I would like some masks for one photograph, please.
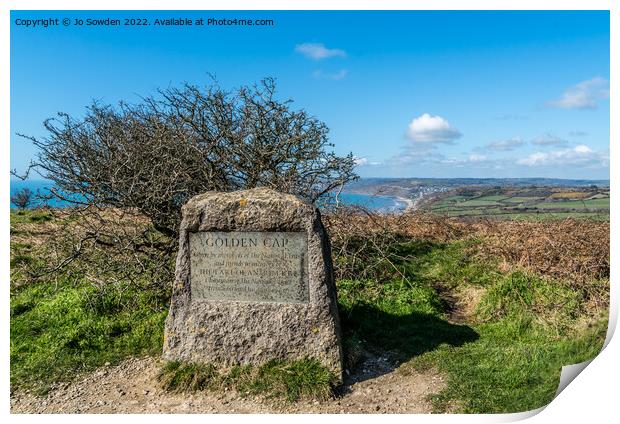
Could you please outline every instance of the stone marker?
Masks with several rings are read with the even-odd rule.
[[[339,322],[329,242],[317,209],[294,196],[261,188],[229,193],[209,192],[193,197],[183,208],[175,280],[170,310],[166,321],[164,359],[213,364],[225,367],[241,364],[260,365],[273,359],[294,360],[310,357],[318,360],[335,374],[339,380],[342,376],[342,357]]]

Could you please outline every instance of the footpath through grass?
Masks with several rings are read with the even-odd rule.
[[[593,293],[607,293],[607,279],[592,279],[579,285],[476,258],[475,252],[484,241],[476,237],[445,242],[436,242],[402,238],[390,244],[390,261],[368,255],[378,273],[364,279],[344,278],[337,281],[347,366],[355,367],[364,352],[389,353],[397,359],[400,374],[432,368],[441,372],[447,377],[447,388],[430,398],[437,412],[518,412],[543,406],[551,400],[557,388],[561,366],[591,359],[601,350],[607,325],[605,302],[592,302]],[[35,212],[18,215],[12,211],[11,368],[11,389],[45,392],[57,381],[66,381],[107,362],[115,363],[129,356],[161,354],[164,322],[169,302],[169,293],[140,280],[95,283],[77,266],[68,267],[58,274],[29,283],[27,272],[45,259],[45,251],[35,237],[28,239],[33,226],[45,226],[54,221]],[[161,371],[160,380],[171,390],[184,390],[233,388],[242,394],[263,394],[293,401],[302,398],[324,399],[332,393],[335,378],[311,358],[291,363],[272,362],[261,367],[236,367],[227,374],[205,365],[170,363]],[[335,263],[351,262],[352,258],[336,255]]]
[[[478,241],[444,243],[403,243],[399,248],[415,253],[404,263],[396,264],[406,278],[387,281],[339,281],[339,298],[346,339],[351,343],[363,344],[366,350],[386,350],[396,354],[402,364],[397,371],[405,374],[433,368],[447,374],[447,388],[437,395],[430,396],[436,412],[498,413],[531,410],[545,405],[552,400],[558,386],[561,367],[593,358],[602,349],[607,327],[607,313],[605,309],[590,309],[586,302],[595,285],[598,291],[609,283],[605,280],[592,281],[575,290],[568,282],[546,279],[523,270],[500,272],[495,264],[479,262],[470,255]],[[455,300],[457,308],[470,308],[466,315],[454,320]],[[470,305],[459,302],[469,297]]]

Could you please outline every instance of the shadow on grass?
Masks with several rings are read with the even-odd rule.
[[[349,311],[345,312],[342,317],[345,341],[345,356],[350,359],[352,349],[361,348],[364,352],[355,364],[351,364],[348,374],[345,379],[345,386],[386,374],[395,370],[398,366],[414,357],[435,349],[444,344],[457,347],[467,343],[476,341],[480,337],[470,326],[454,324],[430,314],[415,312],[404,315],[398,315],[387,313],[373,306],[358,304]]]

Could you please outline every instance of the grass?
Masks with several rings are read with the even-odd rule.
[[[91,370],[108,362],[115,363],[129,356],[160,353],[163,335],[163,323],[167,310],[166,296],[129,285],[107,286],[99,290],[90,284],[66,279],[57,286],[44,283],[25,286],[12,294],[10,311],[11,315],[11,389],[33,389],[41,393],[45,393],[53,382],[64,381],[82,372]]]
[[[499,219],[510,220],[545,221],[561,220],[570,218],[577,219],[587,219],[599,221],[609,221],[609,214],[604,212],[574,212],[570,211],[560,212],[556,211],[556,208],[548,208],[547,210],[525,209],[518,207],[507,209],[501,209],[497,207],[481,208],[479,209],[450,207],[452,208],[435,210],[434,211],[450,217],[491,217]],[[576,210],[585,210],[582,208],[576,208]]]
[[[572,200],[557,201],[551,202],[544,202],[533,205],[537,208],[542,209],[606,209],[608,210],[610,206],[610,201],[608,197],[603,199]]]
[[[366,351],[388,351],[394,355],[402,362],[412,357],[434,349],[443,344],[459,346],[472,341],[478,337],[475,331],[468,326],[451,324],[442,318],[441,307],[430,304],[423,305],[417,299],[412,301],[407,291],[403,293],[395,290],[399,283],[387,284],[386,290],[377,290],[378,293],[385,293],[385,296],[367,298],[363,292],[354,289],[359,283],[340,281],[339,295],[342,299],[340,305],[346,339],[358,340]],[[431,303],[441,303],[438,299]]]
[[[521,221],[554,221],[568,219],[579,219],[597,221],[609,221],[610,217],[608,213],[591,213],[569,212],[546,212],[542,213],[507,213],[496,216],[502,219]]]
[[[538,200],[542,200],[541,199],[540,197],[528,197],[514,196],[516,197],[511,197],[504,199],[504,202],[509,203],[525,203],[534,201]]]
[[[42,209],[37,210],[21,210],[17,211],[11,210],[11,224],[30,223],[39,223],[48,222],[53,219],[53,215],[50,211]]]
[[[445,375],[447,387],[430,398],[436,412],[516,412],[543,406],[551,400],[557,387],[561,366],[590,359],[601,350],[607,324],[604,307],[589,309],[585,300],[608,282],[604,279],[575,284],[514,265],[507,267],[490,259],[478,259],[475,253],[486,241],[476,237],[440,242],[399,237],[389,247],[392,261],[378,261],[373,255],[366,256],[373,266],[386,268],[361,280],[353,272],[337,281],[346,365],[353,369],[365,354],[389,352],[397,361],[401,374],[433,368]],[[65,270],[53,278],[35,283],[19,284],[25,267],[42,260],[36,245],[21,236],[11,243],[11,391],[29,389],[44,394],[54,382],[67,380],[109,362],[116,363],[129,356],[161,354],[164,322],[169,302],[169,292],[151,287],[144,277],[130,283],[123,280],[114,283],[93,284],[79,267]],[[166,363],[159,376],[162,385],[170,391],[214,390],[233,389],[241,395],[260,395],[294,401],[301,399],[325,399],[333,395],[335,378],[314,359],[307,358],[293,362],[273,361],[258,367],[240,366],[224,371],[207,364]],[[12,227],[42,225],[47,221],[30,215],[11,212]],[[473,289],[481,295],[464,311],[459,311],[461,294]],[[348,259],[336,256],[333,261],[337,264]]]
[[[460,207],[466,207],[489,206],[498,206],[502,204],[499,201],[495,199],[495,195],[493,199],[488,199],[488,197],[480,198],[458,202],[457,205]]]
[[[447,388],[437,394],[429,396],[436,412],[491,413],[503,413],[518,412],[535,409],[548,404],[553,398],[558,386],[562,366],[591,359],[600,351],[606,330],[606,320],[602,320],[580,334],[564,338],[555,338],[532,330],[530,322],[504,322],[494,325],[489,324],[475,327],[480,336],[477,341],[457,348],[443,345],[436,350],[416,358],[401,368],[401,372],[407,373],[414,369],[418,371],[430,368],[438,369],[448,375]]]
[[[216,391],[231,388],[243,396],[252,395],[259,395],[274,398],[281,398],[291,402],[303,399],[327,399],[333,395],[333,389],[336,383],[336,377],[316,360],[308,358],[296,361],[271,361],[259,367],[245,366],[237,366],[224,373],[220,373],[213,365],[206,364],[184,363],[175,361],[166,363],[158,375],[158,379],[166,390],[174,392],[190,392],[200,390],[209,390]]]
[[[496,194],[494,190],[477,189],[473,195],[468,197],[456,195],[439,198],[429,205],[431,211],[448,216],[460,217],[477,216],[489,216],[504,219],[515,219],[550,220],[570,218],[604,220],[609,220],[609,192],[601,192],[585,189],[581,191],[562,191],[556,188],[549,188],[532,192],[528,189],[504,189],[504,194],[500,195]]]

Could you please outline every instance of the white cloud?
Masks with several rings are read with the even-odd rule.
[[[485,147],[488,149],[496,151],[508,151],[513,150],[525,144],[522,139],[518,137],[508,139],[498,140],[488,143]]]
[[[462,158],[458,157],[449,157],[435,151],[432,146],[428,148],[424,145],[417,144],[413,146],[422,146],[419,148],[411,148],[407,149],[391,159],[388,163],[397,163],[403,165],[443,165],[461,167],[472,166],[478,168],[486,168],[499,166],[501,160],[491,160],[485,155],[472,153],[467,157]]]
[[[532,140],[532,144],[540,146],[564,146],[568,144],[568,141],[547,133],[536,138]]]
[[[609,157],[608,153],[596,151],[585,145],[581,144],[571,148],[561,149],[549,152],[535,152],[524,158],[517,160],[518,164],[532,167],[535,166],[545,166],[549,165],[562,166],[572,165],[581,166],[608,166],[609,161]]]
[[[566,109],[593,109],[597,107],[597,100],[609,97],[609,81],[600,77],[596,77],[589,80],[583,81],[567,89],[559,99],[549,102],[549,106]]]
[[[341,69],[340,71],[334,73],[330,73],[319,70],[314,71],[312,75],[313,75],[314,78],[321,79],[340,80],[346,77],[349,71],[345,69]]]
[[[405,164],[439,163],[446,159],[444,155],[435,151],[434,146],[427,144],[416,144],[407,145],[404,150],[397,155],[391,158],[390,162]]]
[[[475,154],[471,154],[469,157],[469,162],[482,162],[487,160],[487,157],[484,155]]]
[[[346,57],[346,51],[339,49],[333,49],[327,48],[321,43],[304,43],[296,45],[295,51],[302,54],[308,58],[315,60],[320,60],[332,57]]]
[[[508,164],[510,163],[510,160],[504,158],[496,159],[492,159],[484,155],[473,153],[465,158],[454,157],[448,158],[444,157],[438,158],[434,161],[434,164],[441,165],[445,165],[456,168],[485,169],[493,169],[497,170],[502,169]]]
[[[382,162],[372,161],[365,157],[362,157],[354,156],[353,160],[357,166],[375,166],[382,165]]]
[[[581,154],[588,154],[594,152],[588,146],[584,145],[579,145],[574,148],[574,150],[575,152]]]
[[[409,139],[415,142],[424,143],[435,143],[439,142],[444,143],[449,143],[461,137],[461,133],[455,128],[451,126],[447,120],[439,116],[432,116],[427,113],[424,114],[412,120],[410,123],[406,134]]]
[[[362,166],[368,164],[368,159],[364,157],[360,157],[354,156],[353,159],[356,165],[358,166]]]

